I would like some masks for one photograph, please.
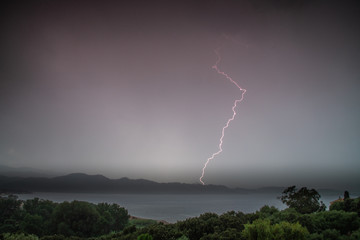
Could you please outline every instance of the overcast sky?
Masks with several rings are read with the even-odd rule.
[[[219,68],[233,78],[246,92],[243,102],[236,108],[238,114],[225,133],[222,153],[209,163],[203,180],[207,183],[243,187],[300,185],[314,187],[356,188],[360,180],[360,9],[354,1],[143,1],[9,1],[2,6],[1,14],[0,99],[0,164],[15,167],[29,167],[62,172],[100,173],[112,178],[144,178],[161,182],[177,181],[198,184],[202,168],[207,158],[217,151],[222,128],[232,114],[231,107],[240,94],[237,88],[212,68],[217,59],[214,50],[221,46]]]

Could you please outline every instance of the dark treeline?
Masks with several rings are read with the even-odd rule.
[[[208,213],[173,224],[158,223],[144,220],[139,224],[129,219],[128,211],[118,205],[102,203],[96,205],[79,201],[56,203],[46,200],[35,199],[22,201],[13,196],[4,197],[0,198],[0,238],[7,240],[63,240],[67,239],[78,240],[151,240],[199,240],[229,240],[233,239],[254,240],[288,239],[295,240],[303,240],[307,239],[314,240],[353,240],[360,239],[360,198],[350,198],[349,193],[345,192],[344,197],[332,203],[329,210],[326,210],[324,205],[320,200],[320,196],[316,190],[304,188],[298,190],[293,185],[282,192],[281,200],[290,207],[281,211],[274,207],[265,206],[255,213],[229,212],[219,215],[212,213]]]
[[[100,203],[96,205],[87,202],[77,201],[57,203],[47,200],[41,200],[37,198],[25,201],[19,200],[13,195],[0,198],[0,233],[19,233],[33,234],[40,237],[57,234],[68,237],[71,236],[85,237],[98,236],[114,231],[119,231],[123,229],[128,222],[129,216],[127,211],[116,204]]]

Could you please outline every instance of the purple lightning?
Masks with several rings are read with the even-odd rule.
[[[215,50],[215,53],[217,57],[217,61],[215,63],[212,67],[217,73],[223,76],[231,82],[240,90],[241,94],[241,98],[235,100],[232,109],[233,113],[232,117],[228,119],[225,125],[222,129],[222,133],[219,142],[219,147],[218,145],[219,150],[217,152],[213,153],[211,157],[209,157],[205,163],[203,168],[202,169],[202,174],[199,180],[204,186],[205,184],[203,180],[202,180],[204,176],[206,167],[207,167],[208,163],[212,160],[223,151],[222,147],[223,141],[223,139],[225,135],[225,131],[229,126],[230,122],[233,121],[237,113],[236,113],[235,109],[237,106],[237,104],[243,101],[244,95],[246,93],[246,89],[241,88],[228,74],[220,70],[218,66],[221,60],[221,57],[219,53],[220,48],[219,48]]]

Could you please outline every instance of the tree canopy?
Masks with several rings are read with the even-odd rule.
[[[304,214],[309,213],[317,212],[320,211],[324,211],[326,208],[325,204],[321,201],[320,202],[321,195],[314,189],[307,189],[306,187],[302,187],[301,189],[297,191],[296,186],[290,186],[284,190],[281,197],[281,201],[288,206],[288,207],[293,208],[300,213]]]

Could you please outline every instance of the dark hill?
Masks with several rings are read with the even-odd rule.
[[[100,175],[89,175],[81,173],[74,173],[68,175],[50,178],[42,177],[29,177],[25,178],[0,176],[0,191],[5,192],[71,192],[94,193],[172,193],[187,194],[226,193],[231,194],[252,192],[253,190],[235,188],[235,189],[220,185],[208,185],[176,183],[159,183],[152,181],[141,179],[137,179],[135,180],[126,178],[114,179],[110,179]]]

